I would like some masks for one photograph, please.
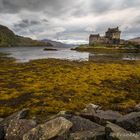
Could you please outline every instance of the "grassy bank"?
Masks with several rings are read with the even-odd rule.
[[[80,46],[73,49],[74,50],[82,52],[87,52],[102,53],[139,53],[140,51],[140,49],[134,48],[130,48],[132,49],[124,47],[120,48],[111,47],[97,46],[98,47],[94,46],[96,47],[85,45],[86,46],[82,45],[84,46]]]
[[[13,59],[6,58],[5,56],[0,55],[0,116],[3,117],[8,115],[15,111],[19,110],[22,108],[27,108],[27,107],[31,109],[31,114],[43,117],[63,110],[78,111],[84,108],[86,104],[91,103],[98,104],[104,107],[116,110],[123,111],[134,106],[140,102],[140,98],[139,94],[140,88],[140,62],[130,61],[132,62],[123,61],[115,63],[111,62],[110,63],[86,62],[73,62],[62,60],[48,59],[32,61],[28,63],[15,63]]]

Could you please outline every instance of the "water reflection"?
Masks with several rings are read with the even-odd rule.
[[[102,61],[106,60],[110,61],[114,60],[112,61],[119,60],[140,60],[140,53],[116,53],[112,54],[89,54],[89,61],[96,61],[94,60],[99,61],[101,61],[104,60]]]

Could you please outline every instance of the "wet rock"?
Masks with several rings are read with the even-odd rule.
[[[0,140],[4,140],[5,132],[4,131],[4,127],[0,126]]]
[[[62,114],[62,116],[67,114],[67,111],[61,111],[56,115],[60,116],[59,115],[61,116]]]
[[[133,132],[137,132],[140,131],[140,112],[133,112],[131,113],[130,113],[126,115],[125,115],[122,117],[118,119],[117,120],[117,124],[125,129]]]
[[[69,119],[73,124],[72,128],[71,129],[70,128],[71,132],[81,131],[85,131],[86,129],[86,131],[94,129],[98,129],[99,128],[103,130],[104,130],[104,127],[93,122],[87,119],[77,116],[73,116],[73,117]]]
[[[118,112],[110,110],[105,111],[101,110],[97,110],[96,113],[95,113],[91,115],[86,115],[82,114],[82,117],[89,119],[92,121],[93,121],[102,125],[105,125],[106,123],[106,121],[115,122],[116,122],[117,119],[123,116]]]
[[[18,119],[25,119],[27,116],[29,112],[29,110],[30,109],[26,108],[24,109],[23,109],[20,111],[14,113],[5,119],[3,120],[7,120]]]
[[[135,108],[133,107],[134,108],[129,108],[125,110],[124,111],[125,114],[132,113],[130,112],[135,112]]]
[[[5,135],[6,140],[22,140],[23,135],[28,132],[28,131],[36,126],[36,122],[34,120],[30,120],[21,119],[17,120],[13,120],[10,122],[8,127],[6,131],[6,137]]]
[[[60,112],[54,115],[50,116],[46,119],[46,122],[57,118],[60,117],[62,117],[68,120],[74,115],[70,112],[66,111],[60,111]]]
[[[70,136],[69,140],[105,140],[105,130],[103,130],[99,128],[95,129],[86,131],[79,131],[75,133],[70,134]]]
[[[54,140],[93,140],[91,139],[95,138],[93,139],[98,138],[97,140],[105,140],[103,139],[99,139],[100,138],[104,138],[105,136],[105,129],[104,127],[93,122],[87,119],[83,118],[79,116],[72,116],[70,117],[70,116],[66,118],[73,123],[73,126],[71,128],[68,133],[60,137],[58,137]]]
[[[140,112],[140,102],[139,104],[135,106],[135,111]]]
[[[18,120],[18,119],[22,119],[26,118],[27,114],[28,116],[29,109],[24,109],[18,112],[14,113],[11,115],[7,117],[1,121],[0,122],[0,127],[4,129],[4,135],[5,135],[8,127],[11,121]]]
[[[8,127],[9,123],[13,120],[24,119],[27,117],[29,110],[30,109],[24,109],[11,115],[7,117],[3,120],[0,122],[0,125],[6,127]]]
[[[102,107],[101,106],[90,103],[90,104],[87,105],[85,109],[88,109],[86,110],[90,109],[94,109],[95,111],[101,109]]]
[[[39,125],[36,127],[32,129],[23,136],[23,140],[47,140],[53,138],[57,136],[60,136],[67,132],[72,126],[72,123],[66,119],[62,117],[59,117],[55,119],[49,121],[44,124]]]
[[[139,140],[140,138],[139,134],[133,133],[128,131],[124,129],[119,126],[117,126],[117,125],[110,122],[107,122],[106,129],[105,127],[106,136],[107,140]]]
[[[3,118],[0,118],[0,122],[4,120]]]
[[[97,105],[96,105],[89,103],[91,104],[88,104],[84,110],[83,109],[82,114],[87,115],[94,115],[95,114],[97,110],[101,109],[101,107]]]
[[[74,112],[64,111],[60,111],[57,115],[57,117],[63,117],[67,119],[71,118],[74,114],[72,113]]]
[[[49,140],[69,140],[70,131],[69,133],[69,131],[67,132],[62,135],[55,137]]]
[[[100,124],[106,124],[107,121],[114,122],[116,122],[117,119],[123,116],[119,113],[120,112],[110,110],[104,111],[100,110],[96,112],[98,113],[95,114],[95,122],[99,123]]]

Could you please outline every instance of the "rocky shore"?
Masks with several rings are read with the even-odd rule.
[[[102,110],[102,107],[92,104],[88,104],[85,109],[81,112],[77,113],[69,113],[66,111],[62,111],[48,119],[47,121],[41,124],[39,124],[35,118],[33,119],[27,119],[29,109],[24,109],[9,116],[5,118],[0,118],[0,140],[140,140],[140,104],[137,105],[134,109],[129,112],[129,114],[123,115],[116,111],[108,110]]]

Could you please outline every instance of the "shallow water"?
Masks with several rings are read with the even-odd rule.
[[[0,50],[0,52],[4,53],[8,53],[9,55],[7,56],[12,57],[14,57],[17,61],[18,62],[27,62],[31,60],[41,59],[46,58],[53,58],[60,59],[73,60],[84,61],[88,61],[89,57],[89,53],[84,52],[82,53],[75,51],[73,51],[69,48],[57,48],[57,51],[43,51],[45,50],[43,49],[47,47],[11,47],[12,48],[6,47],[1,47]]]
[[[140,60],[140,53],[124,53],[106,54],[97,54],[91,53],[93,54],[86,52],[79,52],[71,50],[70,49],[72,48],[57,48],[57,51],[43,51],[45,50],[43,49],[47,47],[11,47],[1,47],[0,50],[0,52],[4,53],[8,53],[9,55],[7,56],[12,57],[14,57],[17,61],[18,62],[27,62],[31,60],[41,59],[46,58],[54,58],[58,59],[73,60],[81,61],[96,60]]]
[[[111,53],[113,54],[110,53],[108,54],[89,54],[89,61],[96,60],[109,60],[113,61],[118,60],[130,60],[128,61],[135,60],[140,60],[140,53]]]

